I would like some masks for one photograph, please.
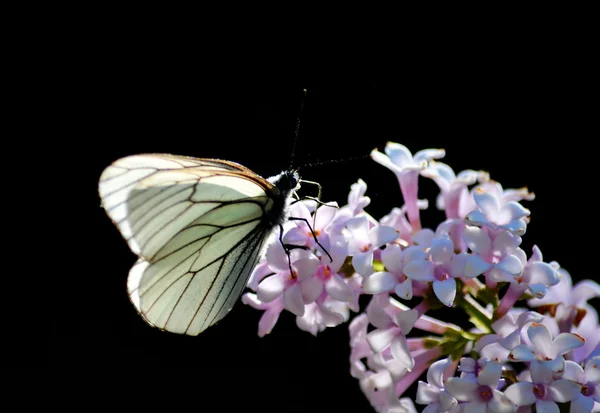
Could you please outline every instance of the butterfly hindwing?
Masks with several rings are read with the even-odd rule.
[[[239,296],[273,226],[265,220],[274,206],[278,193],[269,182],[240,165],[226,161],[180,157],[169,155],[137,155],[118,160],[104,171],[100,179],[99,190],[103,206],[139,260],[131,270],[128,280],[128,290],[132,303],[147,322],[161,329],[177,333],[196,335],[222,318],[230,309]]]

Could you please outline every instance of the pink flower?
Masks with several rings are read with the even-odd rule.
[[[517,201],[510,201],[507,202],[496,194],[487,190],[482,186],[478,186],[473,192],[473,196],[478,208],[467,215],[465,219],[468,225],[485,226],[493,230],[503,229],[511,232],[517,235],[522,235],[526,232],[527,222],[525,218],[529,216],[530,211],[521,206]]]
[[[407,210],[409,220],[415,231],[421,228],[419,213],[417,204],[418,182],[419,173],[425,169],[430,160],[442,158],[445,154],[445,151],[440,149],[430,149],[419,151],[413,156],[409,150],[403,145],[396,143],[388,142],[385,148],[385,155],[375,149],[371,152],[371,156],[374,161],[390,169],[397,177]]]
[[[416,403],[428,406],[422,411],[425,413],[436,413],[453,412],[458,411],[457,407],[458,403],[456,399],[449,394],[445,389],[444,381],[444,373],[452,364],[452,359],[449,357],[431,364],[427,373],[427,383],[419,380],[416,399]]]
[[[505,394],[514,404],[520,407],[525,406],[535,405],[538,412],[559,413],[559,408],[556,402],[562,403],[570,401],[577,396],[580,391],[581,386],[573,381],[565,379],[553,380],[553,373],[538,364],[531,364],[530,369],[531,377],[531,381],[520,381],[513,384],[506,389]]]
[[[459,218],[464,219],[466,215],[474,209],[474,204],[468,190],[468,186],[478,182],[488,181],[489,177],[489,173],[483,171],[465,170],[456,175],[451,167],[442,162],[438,162],[431,160],[427,168],[421,172],[421,175],[430,178],[440,187],[440,192],[436,204],[439,210],[444,210],[448,219]]]
[[[485,366],[477,375],[476,380],[455,377],[449,378],[446,382],[446,391],[459,401],[469,403],[465,407],[465,412],[479,412],[508,413],[516,411],[511,402],[502,392],[497,389],[502,373],[502,363],[488,362]]]
[[[333,202],[327,203],[319,207],[313,216],[306,205],[300,201],[290,207],[290,215],[299,218],[303,218],[307,221],[299,220],[291,221],[295,224],[285,232],[283,239],[285,244],[300,245],[312,248],[316,248],[317,246],[314,239],[313,232],[321,244],[329,253],[329,236],[327,233],[327,228],[334,218],[338,210],[337,203]],[[311,226],[313,231],[311,233]]]
[[[350,234],[349,245],[349,253],[352,257],[352,263],[356,271],[361,275],[366,276],[373,273],[373,254],[374,250],[386,244],[394,241],[398,236],[398,232],[394,229],[390,227],[380,226],[369,228],[369,223],[366,216],[362,215],[352,219],[347,223],[347,227]]]
[[[463,238],[469,249],[475,253],[468,256],[465,263],[465,271],[464,276],[467,278],[472,278],[486,272],[488,277],[494,282],[515,280],[523,272],[523,265],[519,257],[516,253],[517,248],[521,241],[520,237],[514,235],[509,232],[502,232],[492,238],[485,230],[472,226],[468,226],[464,229]]]
[[[520,344],[510,351],[509,360],[514,361],[519,361],[530,362],[530,369],[545,369],[551,373],[555,373],[562,374],[565,363],[564,354],[583,345],[584,339],[574,334],[568,333],[561,333],[554,339],[546,326],[542,324],[532,323],[527,330],[527,334],[532,345]]]
[[[590,413],[596,404],[600,403],[600,356],[596,356],[587,361],[584,369],[578,364],[568,360],[565,365],[565,370],[563,378],[570,380],[580,385],[580,391],[572,399],[570,413]]]
[[[365,277],[364,284],[364,292],[368,294],[378,294],[386,292],[394,292],[399,297],[403,299],[409,300],[413,298],[412,280],[405,275],[404,270],[405,263],[420,258],[425,259],[427,255],[421,247],[413,246],[403,250],[396,244],[389,244],[381,253],[381,259],[387,271],[377,272]]]
[[[305,309],[302,294],[302,283],[315,273],[320,261],[311,253],[307,251],[297,249],[291,251],[290,258],[293,273],[290,274],[288,258],[282,246],[279,242],[273,242],[266,250],[267,264],[274,274],[265,278],[258,284],[257,291],[258,300],[264,303],[270,302],[282,296],[284,308],[300,317],[303,316]]]
[[[407,261],[403,270],[405,275],[414,280],[425,282],[432,282],[434,293],[444,305],[449,306],[453,304],[456,294],[456,283],[455,278],[463,276],[465,266],[466,254],[454,254],[454,244],[447,233],[441,233],[430,241],[426,241],[422,246],[428,249],[429,253],[422,256],[413,253],[411,261]]]

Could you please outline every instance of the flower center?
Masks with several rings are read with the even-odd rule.
[[[329,267],[327,266],[326,265],[323,269],[323,273],[324,277],[329,277],[331,275],[331,271]]]
[[[544,384],[535,384],[533,388],[533,392],[537,399],[543,399],[545,395],[546,391],[545,386]]]
[[[489,402],[493,397],[493,391],[490,387],[486,385],[481,385],[483,386],[479,386],[478,390],[481,400],[485,402]]]
[[[587,383],[583,385],[582,384],[581,394],[587,397],[591,397],[594,396],[595,392],[595,385],[592,383]]]
[[[371,250],[371,244],[366,244],[368,245],[363,245],[365,246],[360,247],[360,251],[363,252],[367,252]]]
[[[318,237],[320,234],[320,230],[316,229],[314,229],[314,235]],[[312,238],[313,237],[313,233],[309,231],[308,230],[307,235]]]
[[[440,264],[442,265],[437,265],[434,270],[434,277],[439,281],[444,281],[450,278],[451,278],[450,271],[450,266],[445,264]]]

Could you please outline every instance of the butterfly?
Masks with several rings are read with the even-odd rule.
[[[284,171],[278,175],[265,179],[243,166],[231,161],[195,158],[165,154],[144,154],[121,158],[106,168],[100,176],[99,190],[102,206],[138,259],[128,274],[127,289],[130,300],[138,312],[148,324],[165,331],[195,336],[222,319],[231,309],[241,294],[273,230],[286,222],[288,206],[299,186],[300,178],[296,170]]]

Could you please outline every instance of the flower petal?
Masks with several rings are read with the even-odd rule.
[[[591,397],[584,397],[582,394],[571,401],[570,413],[589,413],[593,411],[594,405],[594,399]]]
[[[437,264],[449,264],[454,256],[454,246],[452,241],[447,234],[441,234],[432,241],[430,252],[432,261]]]
[[[418,260],[407,263],[404,267],[404,274],[410,278],[415,280],[422,281],[434,281],[434,270],[435,266],[432,262],[425,260]]]
[[[478,381],[480,385],[486,385],[492,388],[496,387],[500,378],[502,374],[502,363],[491,361],[490,360],[480,372],[478,376]]]
[[[476,227],[466,226],[463,233],[463,239],[467,245],[469,249],[483,256],[487,256],[490,252],[492,243],[488,234],[480,228]]]
[[[270,302],[274,300],[282,294],[284,290],[285,286],[285,277],[279,274],[275,274],[271,276],[266,278],[258,285],[257,292],[257,296],[260,301],[265,302]]]
[[[283,247],[280,242],[276,241],[271,243],[268,247],[266,253],[266,259],[269,267],[275,272],[289,272],[289,262],[288,257]]]
[[[517,276],[521,274],[523,270],[522,264],[518,257],[512,254],[505,257],[498,263],[494,265],[495,268],[502,271],[507,273],[513,276]]]
[[[399,235],[399,233],[395,228],[386,226],[380,226],[372,228],[369,232],[369,238],[374,248],[378,248],[397,239]]]
[[[395,285],[394,291],[397,296],[402,299],[409,300],[413,298],[412,280],[411,279],[407,279],[403,282]]]
[[[600,356],[596,356],[587,361],[584,371],[584,376],[586,380],[592,382],[596,383],[600,383]]]
[[[402,251],[400,246],[394,243],[388,245],[385,249],[381,251],[381,260],[387,270],[393,273],[401,273],[403,264],[402,263]]]
[[[309,277],[301,282],[300,285],[303,301],[306,305],[307,304],[314,302],[321,294],[323,290],[323,284],[319,278],[315,276]]]
[[[440,389],[444,387],[443,378],[444,373],[448,367],[453,363],[450,357],[447,358],[439,360],[433,363],[429,368],[427,372],[427,379],[428,383]]]
[[[487,413],[488,411],[488,404],[477,400],[474,400],[464,406],[464,408],[463,413]]]
[[[411,241],[416,245],[421,247],[426,248],[430,247],[435,236],[433,230],[427,228],[416,232],[416,233],[411,236]]]
[[[374,296],[371,300],[367,307],[366,312],[369,322],[374,326],[378,328],[383,329],[388,328],[393,322],[390,316],[385,311],[377,298],[379,296]]]
[[[511,233],[512,232],[504,231],[497,235],[493,242],[492,249],[493,251],[501,256],[507,255],[513,253],[522,242],[522,238]]]
[[[559,413],[560,411],[557,404],[555,402],[547,400],[537,400],[536,405],[536,409],[537,413]]]
[[[491,264],[485,261],[481,256],[474,254],[469,254],[465,259],[464,276],[469,279],[473,278],[487,271],[491,268]]]
[[[526,269],[526,273],[528,278],[527,282],[531,284],[542,284],[546,286],[554,286],[560,282],[560,278],[559,274],[551,265],[544,262],[534,262],[527,265]]]
[[[346,302],[351,300],[353,296],[350,288],[338,274],[334,272],[329,278],[325,284],[325,288],[330,297],[338,301],[342,302]]]
[[[371,348],[375,352],[379,352],[385,349],[392,341],[395,336],[402,333],[400,329],[396,327],[384,329],[379,328],[368,333],[366,337],[367,341]]]
[[[535,360],[536,356],[535,352],[526,344],[521,344],[513,349],[510,353],[508,358],[512,361],[526,361],[524,362]]]
[[[508,223],[508,224],[498,226],[501,228],[511,232],[516,235],[521,236],[525,234],[526,232],[527,226],[527,222],[523,219],[519,219],[517,220],[513,220]]]
[[[311,256],[311,258],[305,258],[299,259],[294,262],[292,266],[296,273],[298,281],[302,281],[311,276],[315,273],[319,265],[319,260],[315,256]]]
[[[407,147],[401,144],[392,142],[388,142],[384,150],[387,155],[394,164],[401,168],[414,166],[413,156]]]
[[[389,291],[393,290],[397,283],[396,279],[391,273],[387,272],[376,272],[364,278],[363,285],[363,289],[365,293],[370,294],[378,294]]]
[[[393,339],[391,343],[391,352],[395,360],[399,361],[409,372],[413,368],[415,363],[414,359],[411,355],[405,336],[402,334],[397,334]]]
[[[496,226],[491,222],[490,222],[484,213],[478,210],[474,210],[470,212],[465,216],[465,222],[467,225],[482,226],[487,226],[493,228]]]
[[[578,335],[569,333],[560,333],[554,340],[552,344],[553,350],[553,354],[558,355],[563,355],[576,348],[583,346],[585,343],[585,339]]]
[[[502,218],[503,222],[497,222],[500,224],[505,224],[510,221],[522,218],[530,215],[530,211],[517,202],[515,201],[510,201],[502,206],[500,213],[500,215]]]
[[[453,278],[449,278],[445,280],[441,281],[434,280],[433,285],[433,289],[435,294],[440,301],[446,306],[451,307],[456,296],[456,280]]]
[[[373,266],[373,254],[372,249],[368,251],[363,253],[359,253],[355,254],[352,258],[352,264],[354,268],[360,275],[365,276],[371,275],[374,271]]]
[[[299,226],[295,226],[297,227],[290,228],[285,234],[283,238],[284,244],[301,245],[305,245],[308,240],[308,233],[307,235],[308,230],[307,228],[303,228]]]
[[[481,210],[490,220],[495,222],[500,212],[500,205],[497,197],[490,193],[480,188],[473,191],[473,197],[476,203]]]
[[[416,399],[416,403],[421,404],[429,404],[438,402],[440,390],[437,388],[429,384],[419,380],[417,390]]]
[[[316,212],[315,221],[315,230],[325,230],[327,226],[331,223],[337,212],[338,208],[337,202],[328,202],[319,207]]]
[[[399,312],[392,317],[397,326],[398,326],[405,335],[409,333],[412,329],[414,325],[419,318],[419,314],[417,310],[411,309]]]
[[[303,317],[305,310],[305,306],[303,301],[301,292],[300,288],[298,284],[295,284],[285,290],[283,296],[285,309],[286,309],[294,314],[299,317]]]
[[[258,324],[258,336],[263,337],[271,332],[277,322],[280,315],[283,310],[283,305],[279,304],[266,310],[261,317]]]
[[[445,384],[445,387],[448,392],[459,401],[470,401],[476,398],[476,391],[479,386],[478,383],[473,381],[456,377],[452,377],[447,380]]]
[[[396,165],[389,157],[382,153],[374,149],[370,154],[371,158],[376,162],[389,169],[396,174],[402,173],[402,168]]]
[[[364,215],[360,215],[349,220],[346,224],[346,226],[349,231],[351,235],[351,241],[351,245],[355,244],[359,246],[365,245],[369,243],[369,229],[368,218]],[[356,251],[350,251],[350,253],[354,253]]]
[[[553,382],[547,387],[550,393],[553,400],[560,403],[567,402],[573,400],[576,396],[580,394],[582,386],[580,384],[564,379],[560,379]]]
[[[537,401],[536,397],[533,392],[533,383],[525,381],[520,381],[508,387],[504,392],[505,396],[513,403],[518,406],[526,406],[531,405]]]
[[[552,354],[552,337],[550,332],[545,325],[541,324],[533,323],[527,330],[527,334],[536,352],[541,355],[552,359],[556,357],[556,354]]]
[[[453,409],[458,405],[458,401],[447,392],[446,391],[442,391],[439,395],[440,411],[443,412],[448,412]]]
[[[445,155],[445,149],[424,149],[415,153],[413,157],[414,162],[418,164],[429,161],[433,159],[442,159]]]
[[[513,403],[501,392],[495,389],[493,391],[493,398],[488,403],[488,407],[491,412],[496,413],[511,413],[515,411]]]

